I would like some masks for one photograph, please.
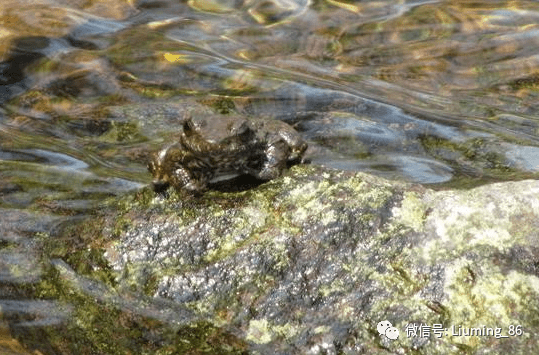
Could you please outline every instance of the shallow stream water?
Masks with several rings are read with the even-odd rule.
[[[537,178],[539,171],[539,4],[535,1],[430,1],[188,0],[111,0],[93,1],[59,0],[3,0],[0,4],[0,300],[1,311],[0,353],[25,354],[25,346],[46,353],[74,353],[71,344],[61,351],[48,345],[50,340],[37,339],[31,329],[61,327],[69,317],[71,305],[56,299],[61,297],[44,291],[47,275],[43,269],[51,257],[42,250],[42,240],[55,228],[92,212],[102,200],[149,184],[146,162],[148,154],[175,138],[182,115],[232,112],[283,120],[294,126],[309,143],[308,157],[312,163],[340,169],[369,172],[383,177],[425,184],[434,188],[465,188],[490,182]],[[90,334],[72,333],[65,342],[96,341]],[[147,315],[148,310],[130,304],[129,310],[137,316]],[[85,293],[95,298],[90,284]]]

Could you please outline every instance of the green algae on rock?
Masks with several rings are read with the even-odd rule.
[[[514,354],[526,354],[538,346],[532,331],[539,321],[539,279],[534,263],[537,258],[537,235],[535,226],[539,212],[539,181],[528,181],[488,185],[467,191],[432,191],[419,186],[388,181],[365,174],[346,172],[308,165],[293,167],[281,177],[246,191],[230,193],[211,190],[198,198],[187,198],[184,193],[172,192],[168,199],[156,196],[148,187],[110,202],[95,225],[104,242],[100,246],[117,290],[127,289],[161,303],[164,311],[173,304],[193,313],[193,324],[203,321],[231,332],[238,337],[238,350],[267,354],[280,353],[354,353],[384,351],[391,353],[444,354],[460,351],[477,353],[510,351]],[[407,336],[406,329],[409,324],[441,325],[445,328],[501,327],[505,336],[511,325],[520,325],[524,334],[503,339],[453,334],[441,337]],[[399,340],[394,341],[379,335],[376,326],[382,320],[389,320],[400,332]]]

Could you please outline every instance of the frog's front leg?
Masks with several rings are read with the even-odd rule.
[[[270,180],[279,177],[284,169],[286,168],[286,163],[290,152],[290,148],[286,142],[282,140],[279,140],[268,145],[265,150],[265,159],[261,168],[261,169],[257,175],[258,178],[264,180]]]
[[[183,166],[176,166],[172,172],[171,183],[177,191],[183,190],[194,193],[198,193],[207,189],[207,185],[211,177],[201,171],[191,170]]]

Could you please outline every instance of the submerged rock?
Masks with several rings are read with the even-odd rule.
[[[493,184],[466,191],[434,191],[418,186],[387,181],[370,175],[332,170],[314,166],[295,166],[281,177],[246,191],[231,193],[210,191],[197,199],[175,192],[168,199],[156,196],[149,187],[111,203],[95,225],[96,231],[86,222],[85,233],[102,238],[102,249],[116,287],[157,300],[165,300],[189,309],[200,319],[233,334],[250,353],[269,354],[329,354],[388,353],[446,354],[459,352],[480,354],[493,353],[526,354],[539,346],[535,333],[539,322],[539,233],[539,181],[527,181]],[[379,331],[378,323],[389,322],[399,333],[395,341]]]

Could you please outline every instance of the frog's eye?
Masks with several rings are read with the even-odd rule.
[[[183,123],[183,129],[185,134],[189,135],[195,132],[196,130],[196,128],[194,124],[190,118]]]

